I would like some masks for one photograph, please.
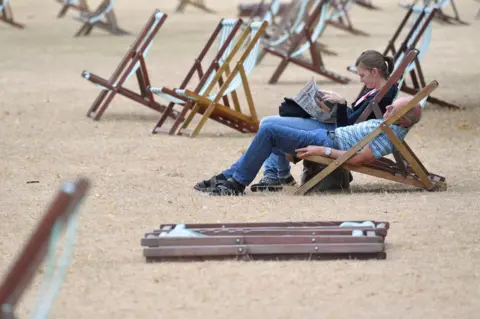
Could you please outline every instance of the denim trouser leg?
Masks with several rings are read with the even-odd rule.
[[[275,116],[269,116],[262,119],[260,125],[271,124],[279,125],[299,130],[310,131],[319,129],[334,130],[336,126],[335,123],[329,124],[320,122],[317,120],[309,118],[283,117],[277,115]],[[288,161],[283,153],[276,154],[272,153],[264,163],[263,167],[264,169],[264,176],[272,180],[289,176],[290,174],[290,162]]]
[[[304,131],[274,124],[267,123],[261,126],[253,141],[243,156],[237,163],[238,165],[233,177],[236,181],[244,185],[248,185],[253,181],[264,162],[272,153],[278,154],[287,153],[294,154],[296,149],[310,145],[333,146],[333,141],[327,135],[327,130],[323,129],[319,129],[311,131]]]

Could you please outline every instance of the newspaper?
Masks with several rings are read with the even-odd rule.
[[[315,100],[315,96],[319,90],[313,77],[306,85],[293,99],[296,103],[306,111],[309,115],[318,120],[324,122],[330,123],[336,121],[336,105],[325,101],[318,105]]]

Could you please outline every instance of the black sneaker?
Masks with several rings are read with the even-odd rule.
[[[201,181],[194,186],[195,190],[203,192],[207,192],[218,185],[226,182],[226,178],[223,174],[219,174],[219,175],[214,176],[210,179]]]
[[[232,178],[229,178],[228,180],[222,183],[218,184],[213,188],[210,188],[208,191],[209,195],[216,196],[238,196],[245,195],[245,186],[237,182]]]
[[[289,175],[288,177],[276,179],[274,180],[267,177],[262,178],[257,184],[253,184],[249,189],[253,192],[260,192],[264,191],[275,192],[282,191],[284,185],[291,186],[297,185],[296,184],[296,182],[292,175]]]

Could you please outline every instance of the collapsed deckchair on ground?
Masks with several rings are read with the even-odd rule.
[[[94,27],[96,27],[115,35],[128,35],[129,33],[118,26],[118,22],[114,10],[114,0],[103,0],[99,5],[96,10],[92,11],[89,10],[85,0],[73,1],[66,0],[70,3],[74,4],[74,8],[78,9],[80,15],[73,18],[84,24],[75,35],[76,37],[81,36],[86,36],[90,34]],[[61,14],[65,7],[60,11],[59,15]],[[68,6],[65,11],[69,8]]]
[[[215,11],[207,7],[204,1],[205,0],[179,0],[180,3],[176,9],[176,12],[184,12],[185,8],[187,5],[191,5],[208,13],[215,13]]]
[[[189,112],[182,126],[176,134],[196,137],[209,118],[243,133],[253,133],[258,130],[259,122],[248,81],[248,76],[255,67],[260,47],[260,39],[264,33],[268,23],[265,21],[249,23],[237,39],[235,43],[227,55],[222,56],[218,54],[211,66],[204,75],[195,89],[170,89],[165,87],[149,88],[152,92],[172,102],[183,105],[180,115],[181,119]],[[248,111],[242,109],[238,98],[237,90],[243,87]],[[202,114],[201,119],[192,131],[187,130],[196,114]],[[233,100],[233,108],[225,104],[221,104],[220,100],[228,96]],[[178,127],[180,119],[177,119],[172,128]],[[157,128],[163,124],[160,119]],[[221,80],[223,76],[227,78],[223,81]],[[234,62],[234,68],[230,67]]]
[[[409,68],[409,72],[411,84],[404,80],[400,88],[404,92],[413,95],[420,91],[426,84],[426,82],[422,68],[421,63],[423,56],[427,53],[431,39],[433,26],[432,19],[437,9],[436,7],[433,8],[425,8],[418,14],[411,8],[409,9],[387,45],[383,52],[384,56],[393,55],[396,66],[401,61],[407,52],[414,49],[419,49],[419,54],[414,62]],[[427,101],[433,104],[454,109],[460,109],[460,106],[445,101],[429,95]],[[415,18],[411,27],[409,30],[407,24],[411,17]],[[400,41],[402,35],[404,36],[403,41]],[[350,72],[355,68],[349,67]],[[363,92],[364,88],[359,93]]]
[[[406,8],[411,8],[418,13],[422,11],[425,8],[423,7],[432,5],[437,8],[437,12],[436,12],[434,17],[437,21],[451,24],[470,25],[461,19],[459,13],[455,4],[454,0],[415,0],[410,4],[400,4],[401,7]],[[446,14],[445,12],[448,8],[449,6],[451,12],[452,10],[453,15]]]
[[[117,93],[161,113],[165,110],[165,106],[158,104],[155,100],[152,94],[147,88],[150,84],[148,73],[145,60],[149,50],[158,31],[168,16],[157,9],[152,15],[143,29],[139,34],[134,42],[112,75],[108,80],[87,71],[82,72],[83,77],[97,86],[102,90],[88,111],[86,116],[99,120]],[[140,94],[123,87],[124,83],[134,74],[136,75],[140,91]],[[170,115],[175,116],[175,112]]]
[[[204,47],[195,59],[193,64],[180,85],[177,89],[182,90],[187,89],[196,73],[200,80],[194,92],[200,92],[210,84],[207,82],[213,79],[211,74],[220,68],[233,47],[233,40],[243,24],[243,19],[221,19],[221,20],[207,41]],[[171,135],[175,134],[178,130],[179,126],[183,120],[183,116],[177,119],[169,129],[164,126],[167,119],[174,110],[175,105],[184,105],[189,108],[193,107],[194,101],[182,95],[174,94],[167,88],[163,87],[152,87],[148,89],[170,102],[151,133],[167,133]],[[210,51],[212,51],[216,43],[217,50],[213,59],[208,65],[205,61]],[[219,118],[212,114],[212,118],[228,125],[229,122],[225,119]],[[224,96],[223,101],[226,106],[230,106],[230,102],[228,96]],[[224,79],[223,75],[218,78],[218,84],[222,85]],[[236,103],[236,96],[234,91],[232,97],[235,98],[234,102]],[[206,73],[210,77],[205,77]]]
[[[9,270],[0,286],[0,318],[15,318],[15,309],[19,301],[35,275],[39,267],[45,259],[44,280],[40,287],[39,295],[40,299],[34,313],[34,318],[47,318],[51,307],[66,273],[66,269],[71,259],[77,223],[78,208],[89,187],[89,181],[85,179],[80,179],[75,182],[64,183],[47,210],[43,217]],[[57,258],[58,250],[62,253]],[[61,235],[65,232],[63,240]]]
[[[320,156],[311,156],[304,159],[323,164],[328,165],[325,169],[298,188],[295,192],[296,195],[305,195],[317,184],[339,167],[352,171],[424,189],[431,191],[436,191],[445,190],[447,185],[444,177],[429,172],[406,143],[398,138],[391,128],[392,124],[419,103],[423,104],[430,93],[438,87],[438,83],[433,81],[415,95],[411,101],[401,110],[395,113],[387,120],[382,122],[378,127],[340,157],[336,159]],[[386,134],[399,154],[400,162],[396,162],[384,157],[372,163],[361,166],[352,165],[345,163],[354,155],[382,133]]]
[[[349,83],[349,79],[326,69],[322,59],[320,49],[316,44],[317,41],[324,29],[326,24],[329,8],[327,0],[315,0],[309,11],[307,21],[301,25],[301,30],[290,34],[289,39],[281,44],[276,46],[265,47],[264,51],[282,59],[269,81],[270,85],[277,83],[280,77],[290,63],[305,68],[336,82],[344,84]],[[310,58],[304,57],[304,55],[309,52]]]
[[[0,0],[0,21],[2,21],[8,24],[17,28],[23,29],[25,26],[19,23],[14,20],[13,12],[10,5],[9,0]]]
[[[328,15],[327,24],[342,30],[350,33],[356,35],[368,36],[369,34],[365,32],[354,27],[348,11],[349,11],[353,4],[355,0],[331,0],[331,10]]]
[[[162,224],[158,230],[145,234],[141,241],[143,248],[143,254],[147,261],[170,261],[214,259],[259,260],[272,259],[304,259],[311,260],[353,258],[364,259],[369,258],[386,259],[385,240],[389,227],[389,222],[371,221],[321,221],[319,222],[284,222],[250,223],[204,224]]]

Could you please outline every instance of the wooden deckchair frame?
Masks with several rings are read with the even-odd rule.
[[[159,229],[146,234],[140,243],[144,248],[143,253],[147,261],[161,260],[215,259],[231,258],[244,260],[267,259],[285,259],[298,258],[311,260],[327,258],[372,258],[385,259],[384,244],[390,223],[374,221],[368,226],[360,221],[352,222],[348,225],[342,225],[341,221],[316,222],[286,222],[252,223],[202,224],[189,224],[185,225],[169,224],[160,225]],[[164,236],[177,226],[181,226],[186,230],[198,233],[202,237],[182,237]]]
[[[411,101],[404,108],[397,112],[390,118],[382,123],[373,131],[337,159],[333,159],[321,156],[310,156],[304,159],[311,161],[327,165],[327,167],[296,190],[294,195],[305,195],[317,184],[336,169],[340,167],[353,171],[389,180],[425,189],[431,191],[445,190],[447,185],[444,177],[429,173],[407,144],[399,139],[392,130],[390,126],[412,108],[425,98],[438,87],[438,82],[432,81],[413,97]],[[405,174],[400,174],[396,168],[396,164],[385,158],[375,161],[374,163],[362,166],[351,165],[346,162],[369,143],[382,133],[385,133],[393,144],[395,148],[406,161],[410,170]]]
[[[13,10],[11,9],[10,2],[5,3],[4,5],[4,0],[0,0],[0,6],[4,6],[2,11],[0,11],[0,21],[2,21],[12,26],[17,28],[22,29],[25,27],[24,25],[19,23],[14,20]]]
[[[211,67],[202,79],[195,91],[184,89],[184,96],[193,103],[193,108],[187,102],[180,113],[180,117],[185,116],[189,110],[190,112],[176,135],[187,135],[191,137],[196,137],[206,122],[209,118],[217,121],[243,133],[254,133],[258,131],[259,123],[246,73],[243,64],[248,57],[251,51],[264,33],[268,24],[265,20],[253,37],[247,42],[251,32],[251,24],[250,22],[239,37],[230,53],[225,59],[222,65],[218,67],[218,63]],[[219,103],[230,84],[237,74],[241,75],[242,86],[245,93],[250,115],[246,115],[241,110],[236,91],[232,91],[231,95],[233,102],[233,109],[226,105]],[[201,114],[202,116],[199,122],[193,130],[189,132],[188,128],[196,114]],[[202,87],[213,72],[215,72],[213,79],[205,90],[201,96],[197,89]],[[230,64],[239,50],[245,46],[242,56],[236,61],[234,68],[230,71]],[[221,86],[212,101],[208,97],[217,84]],[[163,92],[168,93],[175,97],[181,97],[174,90],[163,88]],[[220,80],[225,74],[226,78],[224,82],[220,85]],[[173,124],[178,127],[178,122]]]
[[[196,94],[200,91],[208,77],[212,72],[220,70],[220,61],[228,47],[234,39],[235,36],[240,29],[243,23],[243,19],[238,19],[232,30],[221,47],[219,49],[215,57],[208,67],[202,66],[204,58],[209,51],[221,32],[223,18],[217,26],[201,51],[184,79],[178,88],[181,89],[185,89],[196,73],[200,80],[195,90]],[[169,129],[163,127],[167,119],[174,111],[176,103],[172,102],[169,103],[164,112],[152,131],[153,134],[160,133],[167,133],[170,135],[177,133],[179,126],[183,121],[183,119],[189,109],[193,108],[194,102],[180,95],[178,95],[172,90],[164,88],[167,93],[176,97],[181,100],[186,102],[182,109],[182,113],[181,114]],[[225,125],[229,126],[230,122],[222,118],[213,116],[211,118]],[[231,106],[227,96],[223,97],[223,101],[226,106]],[[219,79],[218,84],[221,85],[225,82],[222,75]],[[237,100],[235,91],[232,96],[235,102]]]
[[[459,13],[455,4],[454,0],[449,0],[449,4],[453,12],[453,16],[445,13],[442,7],[437,7],[437,11],[434,17],[435,20],[441,22],[451,24],[470,25],[461,19]],[[429,6],[430,4],[437,5],[440,0],[414,0],[412,4],[406,5],[402,5],[402,7],[407,8],[415,6],[419,2],[423,2],[423,6]]]
[[[346,84],[351,80],[338,74],[327,70],[324,65],[319,47],[311,40],[312,30],[313,27],[320,17],[322,7],[327,4],[326,0],[322,0],[309,16],[303,29],[300,33],[291,35],[292,38],[286,51],[276,48],[264,47],[265,53],[269,53],[281,58],[281,61],[269,80],[269,84],[273,84],[277,83],[280,77],[290,63],[300,66],[339,83]],[[291,57],[291,55],[305,40],[310,43],[309,52],[311,57],[311,61],[307,61],[301,57]]]
[[[90,12],[90,10],[86,0],[79,0],[79,4],[73,3],[69,0],[58,0],[56,1],[62,5],[62,7],[57,15],[57,19],[65,16],[69,9],[73,9],[78,11],[81,12]]]
[[[176,9],[176,12],[181,13],[179,12],[184,12],[185,8],[187,5],[191,5],[201,10],[212,14],[216,13],[215,11],[207,7],[204,0],[179,0],[180,3]]]
[[[331,0],[331,7],[336,9],[334,10],[338,12],[342,11],[344,13],[338,17],[338,21],[330,19],[327,22],[327,24],[337,28],[344,31],[348,32],[354,35],[369,36],[368,33],[358,29],[354,27],[347,8],[348,2],[352,1],[354,0]]]
[[[432,20],[437,9],[433,8],[425,19],[426,14],[425,10],[418,15],[408,33],[397,48],[397,42],[401,34],[413,13],[413,9],[411,7],[405,15],[403,19],[391,38],[383,52],[384,56],[393,55],[395,64],[401,56],[414,49],[422,37]],[[411,86],[404,81],[402,85],[399,89],[404,92],[413,95],[420,91],[426,84],[426,82],[420,61],[417,56],[415,63],[415,67],[409,74],[413,86]],[[461,109],[461,107],[452,103],[447,102],[438,98],[429,95],[427,101],[434,104],[452,109]],[[421,24],[419,23],[423,23],[418,33],[414,38],[416,28]],[[359,97],[365,89],[365,85],[360,92]],[[410,44],[409,42],[413,37],[413,40]]]
[[[124,30],[118,26],[118,21],[113,7],[111,10],[105,14],[103,13],[109,6],[113,6],[112,0],[103,0],[99,5],[96,10],[92,11],[80,11],[80,17],[74,17],[74,19],[79,21],[83,23],[83,26],[79,29],[75,35],[75,37],[86,36],[90,34],[94,27],[97,27],[114,35],[129,35],[130,33]],[[90,21],[90,19],[94,18],[104,14],[105,16],[106,22],[99,19],[95,21]],[[85,1],[87,0],[80,0]]]
[[[129,49],[111,76],[108,80],[84,70],[82,76],[93,83],[108,89],[102,90],[88,111],[87,116],[95,120],[99,120],[117,93],[154,110],[158,112],[164,112],[166,107],[156,102],[153,95],[148,89],[150,82],[145,60],[143,55],[146,50],[167,18],[166,14],[163,15],[149,34],[149,31],[156,22],[156,16],[162,14],[157,8],[153,13],[143,29],[139,34],[133,44]],[[140,95],[122,86],[139,61],[140,65],[135,73],[140,91]],[[175,118],[177,114],[173,111],[168,114]]]
[[[88,189],[90,184],[87,179],[80,178],[74,183],[68,183],[68,187],[65,187],[57,193],[46,212],[13,264],[0,286],[0,318],[14,318],[14,311],[17,304],[25,290],[31,282],[38,268],[42,262],[46,254],[49,240],[54,224],[61,219],[66,219],[73,214],[85,195]],[[69,188],[73,185],[73,191]]]

